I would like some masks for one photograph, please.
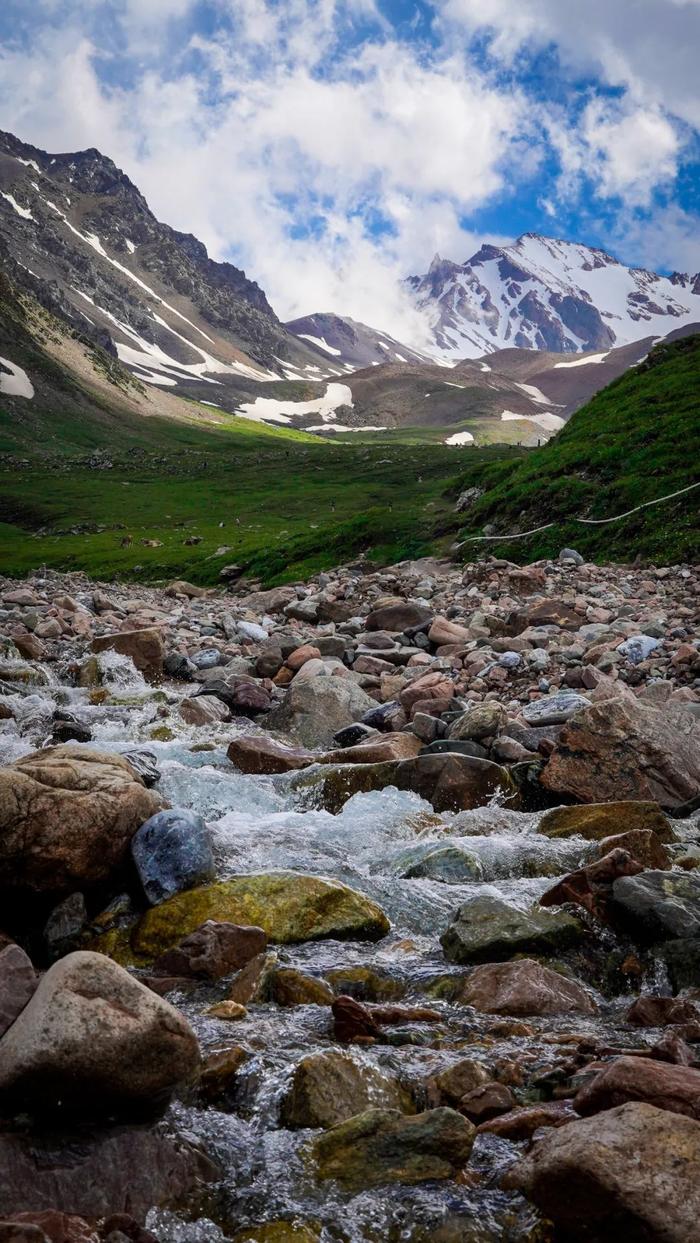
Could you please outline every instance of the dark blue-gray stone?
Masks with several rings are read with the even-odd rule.
[[[157,905],[175,894],[211,880],[215,877],[215,865],[209,833],[202,817],[188,809],[175,808],[156,813],[143,824],[132,839],[131,850],[136,868],[147,899],[153,905]]]

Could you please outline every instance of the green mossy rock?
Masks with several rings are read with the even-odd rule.
[[[213,920],[262,927],[273,943],[284,944],[327,938],[377,941],[390,930],[389,921],[377,905],[360,893],[336,881],[292,872],[269,873],[235,876],[225,881],[181,893],[146,912],[132,936],[132,946],[139,955],[154,957],[172,947],[207,920]]]
[[[578,836],[597,841],[607,837],[634,830],[653,830],[662,843],[675,841],[671,825],[657,803],[652,801],[621,801],[616,802],[563,807],[546,812],[540,821],[538,832],[550,838],[562,838]]]
[[[474,963],[497,962],[524,953],[544,954],[567,948],[582,939],[584,929],[578,919],[564,911],[552,911],[536,906],[524,912],[495,897],[481,895],[463,904],[456,913],[453,921],[440,938],[446,958],[452,962],[466,965]]]
[[[311,1145],[310,1154],[320,1180],[334,1179],[349,1189],[358,1191],[389,1183],[414,1184],[427,1180],[452,1178],[469,1160],[476,1130],[462,1115],[449,1108],[437,1108],[410,1117],[392,1109],[370,1109],[329,1129]]]
[[[319,1243],[320,1233],[317,1227],[306,1224],[299,1224],[288,1221],[279,1220],[240,1229],[233,1237],[233,1243]]]

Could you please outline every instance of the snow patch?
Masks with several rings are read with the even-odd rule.
[[[329,383],[323,396],[307,402],[299,402],[259,397],[252,402],[244,403],[237,409],[236,414],[254,421],[270,421],[288,424],[296,418],[315,413],[319,414],[324,424],[335,420],[335,410],[342,406],[353,407],[352,391],[347,385],[336,383]]]
[[[449,437],[443,442],[447,445],[463,445],[474,444],[474,436],[468,432],[465,431],[456,433]]]
[[[554,364],[554,369],[564,369],[583,366],[590,364],[600,364],[608,357],[609,351],[592,355],[587,355],[568,362],[561,362]]]
[[[0,392],[10,396],[17,396],[29,399],[34,398],[34,387],[26,372],[17,365],[0,356],[0,366],[4,369],[0,369]]]
[[[300,333],[299,337],[309,341],[320,348],[332,355],[339,356],[341,355],[342,351],[328,344],[325,339],[316,337],[310,334]]]
[[[30,209],[22,207],[10,193],[0,192],[4,198],[8,201],[18,215],[24,219],[33,220],[34,218]]]

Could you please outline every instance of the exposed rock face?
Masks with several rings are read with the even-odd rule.
[[[574,1100],[574,1106],[579,1114],[587,1116],[633,1101],[641,1102],[700,1121],[700,1071],[681,1065],[670,1065],[664,1062],[645,1058],[624,1056],[617,1058],[597,1074],[594,1079],[579,1091]]]
[[[629,1103],[591,1118],[548,1131],[507,1177],[507,1185],[523,1191],[572,1241],[596,1239],[603,1243],[615,1243],[621,1238],[632,1241],[662,1240],[666,1243],[694,1243],[700,1206],[696,1172],[700,1158],[700,1124],[645,1104]]]
[[[140,825],[163,806],[159,796],[147,790],[128,762],[121,757],[66,744],[35,752],[0,771],[0,884],[10,890],[59,893],[91,885],[108,877],[125,858],[130,840]]]
[[[672,808],[700,794],[700,722],[683,708],[663,709],[625,698],[595,703],[568,721],[542,774],[541,781],[547,789],[572,796],[586,802],[614,799],[654,800],[665,808]]]
[[[181,1013],[154,994],[110,959],[91,952],[76,952],[60,960],[46,972],[32,998],[0,1042],[0,1098],[4,1105],[41,1111],[62,1111],[100,1121],[112,1116],[144,1116],[163,1104],[178,1084],[194,1075],[200,1061],[197,1039]]]
[[[349,1055],[331,1050],[324,1053],[312,1054],[302,1059],[295,1069],[290,1090],[283,1103],[281,1117],[282,1124],[289,1128],[319,1127],[328,1128],[345,1121],[371,1107],[413,1112],[406,1109],[408,1098],[395,1083],[371,1067],[358,1065]]]
[[[469,975],[460,993],[460,1001],[484,1012],[516,1016],[572,1013],[593,1014],[597,1009],[596,1004],[581,985],[529,959],[477,966]]]
[[[382,911],[367,898],[339,882],[288,872],[272,872],[259,875],[242,875],[213,885],[179,894],[145,914],[132,938],[136,952],[147,956],[162,953],[209,919],[260,926],[273,942],[287,943],[324,938],[377,940],[389,931],[389,923]]]
[[[412,1184],[427,1180],[451,1178],[466,1163],[470,1155],[475,1133],[473,1126],[456,1111],[446,1108],[440,1108],[410,1117],[403,1116],[398,1110],[370,1109],[332,1128],[313,1143],[311,1153],[320,1179],[333,1179],[350,1189],[359,1190],[392,1182]]]
[[[55,1209],[95,1219],[111,1214],[127,1212],[143,1219],[150,1208],[179,1199],[201,1180],[217,1175],[216,1167],[190,1144],[175,1138],[162,1127],[130,1126],[99,1130],[82,1130],[70,1136],[69,1147],[57,1152],[54,1139],[5,1133],[0,1136],[0,1200],[6,1213]]]
[[[108,650],[112,650],[131,658],[136,668],[148,681],[156,683],[162,679],[163,673],[164,645],[162,632],[156,627],[137,631],[127,631],[99,636],[93,639],[92,650],[96,653]]]
[[[326,747],[330,745],[335,733],[358,720],[375,705],[374,701],[354,683],[344,678],[328,677],[316,677],[307,681],[293,681],[284,704],[270,713],[267,719],[268,727],[286,732],[306,747]]]
[[[577,942],[583,934],[582,926],[577,919],[563,912],[550,913],[537,908],[523,912],[496,898],[486,895],[470,900],[459,908],[452,923],[440,938],[446,957],[449,961],[464,964],[499,961],[521,953],[544,953],[560,950]]]

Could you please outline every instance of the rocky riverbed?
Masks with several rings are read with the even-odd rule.
[[[0,1240],[43,1243],[510,1243],[620,1239],[690,1243],[698,1237],[700,1135],[700,576],[695,567],[594,567],[566,549],[557,561],[522,567],[490,560],[462,567],[426,559],[377,571],[360,562],[308,582],[264,591],[242,580],[212,591],[179,581],[160,588],[90,582],[81,575],[38,574],[23,582],[0,579]]]

